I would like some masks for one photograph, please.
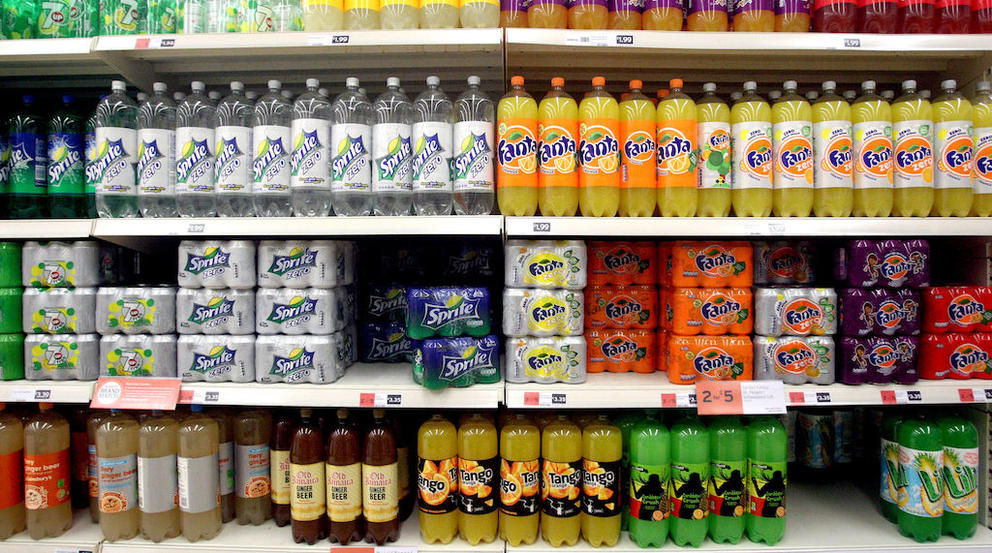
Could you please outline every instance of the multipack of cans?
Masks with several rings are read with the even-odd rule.
[[[194,289],[198,288],[219,289],[231,288],[244,290],[254,288],[256,280],[256,248],[254,242],[247,240],[185,240],[180,242],[178,250],[178,271],[177,280],[180,287]]]
[[[323,384],[333,382],[342,376],[347,368],[357,361],[357,338],[355,327],[351,325],[337,332],[326,335],[260,335],[256,338],[254,356],[256,381],[262,383],[282,382],[291,384],[302,383]]]
[[[660,242],[658,246],[658,265],[659,281],[663,286],[716,288],[737,287],[750,287],[754,282],[753,249],[750,243],[741,241],[675,241],[673,242]]]
[[[917,363],[918,338],[914,336],[881,336],[859,337],[844,336],[840,340],[840,357],[842,361],[837,380],[846,384],[886,384],[890,383],[911,384],[918,380]]]
[[[753,242],[754,284],[759,285],[808,285],[814,283],[816,279],[815,262],[815,251],[813,245],[807,241],[783,241],[770,242],[762,241]]]
[[[256,297],[255,291],[251,289],[216,289],[202,288],[198,289],[182,288],[175,294],[176,328],[180,334],[233,335],[249,335],[255,333]]]
[[[315,240],[311,241],[297,240],[261,241],[258,246],[257,282],[260,288],[333,288],[337,286],[352,285],[355,281],[356,253],[354,242],[345,241]]]
[[[373,363],[386,363],[411,362],[413,357],[413,340],[406,335],[407,301],[407,287],[397,284],[388,285],[371,285],[365,294],[363,314],[366,320],[362,323],[362,340],[361,355],[364,362]]]
[[[830,336],[755,336],[753,340],[754,350],[754,375],[756,380],[781,380],[787,384],[832,384],[835,379],[836,348],[834,339]]]
[[[574,290],[580,290],[586,287],[587,281],[586,271],[588,263],[586,246],[584,242],[575,240],[569,241],[507,240],[505,247],[505,287],[518,288],[531,287],[549,289],[562,288]]]
[[[100,249],[96,241],[56,242],[41,242],[29,241],[24,243],[21,253],[21,265],[22,283],[24,287],[43,289],[54,288],[79,288],[94,287],[101,284],[100,261]]]
[[[34,334],[23,337],[24,377],[29,380],[94,380],[99,376],[100,360],[100,351],[99,336],[95,334],[67,335]]]
[[[939,286],[925,289],[922,294],[923,312],[922,329],[924,333],[920,339],[919,367],[920,377],[926,379],[992,379],[992,363],[989,358],[992,353],[992,287],[978,286]]]
[[[177,339],[175,334],[152,335],[148,334],[128,335],[124,334],[111,334],[100,337],[100,376],[135,377],[177,377]]]
[[[850,287],[870,288],[883,287],[896,289],[905,287],[912,288],[923,288],[929,286],[930,274],[930,249],[928,241],[921,239],[913,240],[853,240],[837,250],[834,266],[836,280],[844,283]]]
[[[491,334],[482,337],[464,336],[449,338],[431,338],[415,342],[413,364],[413,377],[415,382],[429,389],[440,389],[448,387],[464,387],[476,384],[496,383],[500,381],[500,352],[498,335]]]
[[[755,336],[753,340],[755,369],[755,378],[762,380],[777,379],[789,384],[832,384],[836,377],[836,343],[832,335],[837,334],[839,317],[837,293],[833,288],[793,287],[755,287]],[[781,270],[786,263],[794,263],[812,268],[812,259],[803,256],[812,249],[802,243],[784,242],[776,245],[795,252],[796,258],[789,262],[783,261],[778,267],[780,273],[791,272]],[[787,258],[787,254],[776,254],[774,245],[764,253],[766,259]],[[812,272],[804,269],[803,280],[809,282]],[[797,281],[796,272],[791,270],[793,284]],[[780,276],[775,281],[781,282],[790,280]],[[771,280],[771,271],[766,271],[767,280]],[[757,259],[762,248],[757,248],[755,255]]]
[[[256,341],[254,335],[227,335],[183,334],[178,337],[177,365],[179,377],[188,382],[250,382],[255,380],[255,353]]]
[[[21,246],[15,242],[0,242],[0,380],[10,380],[23,378],[24,372],[24,335],[20,324],[22,313]]]
[[[123,334],[131,335],[140,334],[171,334],[176,331],[177,317],[177,288],[164,286],[133,286],[131,287],[101,287],[96,290],[95,305],[95,318],[96,332],[102,335]]]

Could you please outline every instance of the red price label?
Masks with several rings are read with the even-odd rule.
[[[802,392],[789,392],[789,404],[805,404],[805,394]]]
[[[366,407],[370,408],[375,406],[375,393],[360,393],[359,403],[359,407]]]
[[[741,386],[740,382],[707,381],[697,382],[697,410],[700,415],[744,414],[741,392]]]
[[[975,398],[973,389],[967,388],[960,388],[959,391],[959,397],[961,402],[966,403],[971,403],[975,402]]]
[[[109,409],[174,410],[180,393],[180,378],[144,378],[100,377],[94,389],[90,407],[94,408]]]
[[[523,404],[526,406],[539,406],[540,400],[540,392],[524,392]]]
[[[675,408],[677,404],[676,394],[672,393],[661,393],[661,406],[664,408]]]

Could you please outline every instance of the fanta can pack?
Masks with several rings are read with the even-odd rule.
[[[833,384],[835,376],[836,349],[834,339],[829,336],[810,336],[806,337],[790,336],[773,337],[769,336],[754,336],[754,376],[756,380],[781,380],[787,384]]]
[[[870,288],[879,285],[891,288],[899,288],[903,287],[920,288],[928,286],[930,278],[930,248],[927,240],[918,239],[914,240],[851,240],[844,248],[838,249],[834,266],[836,279],[845,282],[848,286]]]
[[[586,338],[581,336],[565,337],[555,336],[553,337],[526,337],[508,338],[506,344],[506,381],[517,383],[533,382],[544,383],[561,382],[568,383],[580,383],[586,381],[587,365],[587,355]]]
[[[657,283],[658,250],[653,242],[640,242],[594,241],[589,243],[589,258],[588,281],[590,285],[648,285]]]
[[[839,365],[837,371],[837,380],[846,384],[861,384],[865,383],[884,384],[891,383],[912,384],[918,380],[917,363],[918,338],[909,336],[889,337],[869,337],[861,338],[845,336],[839,340]]]
[[[585,288],[586,284],[587,253],[585,243],[581,241],[543,241],[509,240],[505,246],[505,287],[533,287],[549,289],[562,288],[577,290]]]
[[[586,331],[588,371],[593,373],[606,372],[626,372],[649,373],[655,372],[658,358],[655,330],[637,329],[605,329],[591,330]]]
[[[668,375],[671,382],[677,384],[693,384],[698,380],[751,380],[753,375],[753,346],[749,336],[671,336],[668,346]]]
[[[653,286],[641,285],[632,285],[628,286],[590,286],[586,292],[586,327],[591,329],[608,328],[641,329],[655,329],[658,325],[658,296]]]
[[[755,292],[755,334],[771,336],[792,335],[799,336],[836,334],[837,328],[837,295],[832,288],[757,288]]]
[[[992,352],[992,334],[984,332],[962,333],[927,334],[920,338],[919,365],[920,377],[927,380],[946,379],[964,380],[971,378],[992,379],[992,362],[989,357]]]
[[[841,334],[852,336],[883,335],[887,336],[900,335],[918,335],[920,330],[920,307],[921,297],[919,291],[909,289],[891,290],[883,288],[866,289],[862,288],[846,288],[838,292]]]
[[[487,288],[432,287],[428,288],[409,288],[407,292],[408,313],[407,318],[407,335],[415,339],[422,339],[438,336],[445,336],[449,337],[467,335],[478,337],[486,336],[490,332],[491,318],[490,294]]]
[[[806,241],[781,241],[771,242],[759,241],[753,243],[754,253],[754,284],[781,284],[785,285],[813,283],[815,279],[814,249],[811,243]]]
[[[753,250],[748,242],[722,242],[676,241],[670,246],[670,254],[667,246],[661,246],[664,251],[659,251],[659,259],[668,252],[670,262],[658,264],[670,267],[670,272],[663,281],[664,284],[677,287],[747,287],[753,285]]]
[[[923,317],[922,328],[924,332],[932,333],[988,331],[992,319],[992,288],[973,286],[940,286],[925,289],[922,296],[923,308]]]
[[[673,288],[666,290],[664,308],[665,312],[664,325],[675,334],[684,335],[722,335],[726,334],[745,335],[752,333],[753,324],[752,291],[748,288]]]
[[[503,334],[514,337],[527,336],[543,337],[548,336],[581,336],[584,326],[584,304],[582,291],[559,290],[505,288],[503,294]]]

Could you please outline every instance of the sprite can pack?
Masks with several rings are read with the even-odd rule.
[[[478,383],[482,384],[499,382],[500,378],[500,350],[498,336],[489,335],[481,338],[465,337],[428,339],[418,343],[414,355],[413,365],[414,381],[429,389],[439,389],[447,387],[463,387]]]
[[[452,337],[465,335],[483,337],[490,333],[491,322],[490,293],[487,288],[467,287],[420,287],[407,289],[407,334],[414,339],[423,339],[438,336]]]

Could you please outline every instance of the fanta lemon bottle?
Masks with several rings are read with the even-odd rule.
[[[933,103],[935,130],[934,146],[936,167],[934,189],[934,203],[932,214],[944,217],[955,216],[967,216],[971,209],[972,199],[972,157],[973,151],[972,127],[973,109],[969,100],[956,90],[956,80],[946,80],[941,83],[942,94],[935,99]]]
[[[497,505],[500,463],[497,432],[491,420],[476,412],[460,424],[457,434],[458,444],[460,511],[458,515],[459,536],[473,545],[493,542],[497,536],[498,524]]]
[[[992,215],[992,95],[990,91],[992,87],[988,81],[980,81],[976,87],[976,94],[972,101],[974,111],[973,120],[973,177],[974,181],[972,210],[971,215],[985,217]]]
[[[572,0],[569,2],[568,19],[568,27],[571,29],[606,29],[607,26],[608,14],[606,3],[599,0]]]
[[[605,78],[597,76],[592,79],[593,88],[582,100],[579,107],[579,168],[579,203],[582,216],[605,217],[614,217],[618,211],[620,175],[619,170],[619,105],[609,92],[605,91]]]
[[[622,459],[622,435],[620,429],[610,422],[607,415],[601,414],[596,419],[585,426],[582,432],[583,454],[583,486],[581,523],[582,535],[587,542],[594,547],[608,546],[613,548],[619,537],[621,526],[621,503],[620,470]]]
[[[644,419],[636,424],[631,431],[629,462],[630,466],[628,494],[630,518],[629,525],[630,538],[640,547],[661,547],[667,539],[669,531],[669,506],[668,497],[670,481],[671,459],[671,440],[668,428],[654,417]]]
[[[836,82],[827,80],[823,85],[823,95],[818,98],[812,106],[813,133],[815,154],[814,161],[814,193],[813,210],[816,217],[846,217],[851,215],[853,204],[853,153],[851,107],[842,97],[836,94]]]
[[[516,413],[503,426],[500,432],[500,452],[502,457],[500,475],[500,504],[499,519],[500,537],[514,547],[524,544],[531,544],[536,540],[539,528],[540,486],[540,467],[541,445],[540,430],[532,421],[522,414]]]
[[[735,215],[739,217],[768,217],[772,210],[772,134],[771,109],[767,102],[756,93],[757,85],[755,81],[748,81],[743,84],[744,96],[731,107],[732,165],[732,201]]]
[[[538,202],[537,151],[537,105],[533,97],[524,90],[524,77],[515,75],[511,80],[511,89],[499,102],[497,110],[498,123],[497,152],[497,199],[500,211],[504,216],[531,216],[535,214]]]
[[[533,0],[527,11],[527,23],[530,28],[548,28],[565,29],[568,25],[568,12],[567,3],[560,0]]]
[[[774,164],[773,189],[773,210],[775,215],[781,217],[808,217],[813,203],[814,161],[812,142],[812,116],[811,107],[804,97],[797,94],[797,81],[786,81],[783,85],[784,94],[772,107]]]
[[[449,543],[457,536],[459,514],[457,510],[458,498],[458,455],[457,431],[452,423],[439,414],[435,415],[420,426],[418,433],[418,485],[419,525],[424,541],[428,543]]]
[[[655,125],[654,107],[646,96],[641,93],[642,84],[641,80],[632,80],[630,84],[631,91],[620,104],[621,156],[622,163],[619,208],[619,215],[623,217],[650,217],[654,214],[656,199],[655,195],[656,179]]]
[[[698,116],[699,174],[699,183],[697,215],[707,217],[728,217],[731,205],[732,171],[730,109],[722,99],[715,94],[716,87],[714,83],[703,84],[704,96],[696,103]]]
[[[670,534],[676,545],[698,547],[707,536],[707,485],[709,480],[710,458],[710,444],[709,431],[697,416],[691,414],[684,417],[671,427],[671,481],[669,499],[671,515]]]
[[[551,80],[552,88],[542,100],[539,106],[538,118],[539,204],[541,214],[545,216],[574,216],[578,208],[578,192],[579,176],[577,170],[577,148],[579,133],[578,106],[574,99],[564,90],[564,79],[557,77]]]
[[[933,182],[934,178],[932,137],[933,133],[933,116],[930,102],[918,94],[916,88],[916,80],[907,80],[902,83],[902,93],[891,106],[893,125],[893,215],[904,217],[925,217],[929,215],[933,202]]]
[[[862,95],[855,100],[852,106],[853,134],[855,159],[854,164],[854,192],[853,215],[859,217],[888,217],[892,209],[893,197],[892,153],[892,117],[890,104],[875,93],[876,89],[876,81],[864,81],[862,85]]]
[[[575,545],[579,539],[581,527],[580,504],[582,477],[582,434],[580,429],[564,415],[559,414],[556,419],[548,423],[543,429],[541,447],[543,460],[541,493],[542,499],[541,529],[542,537],[554,547],[565,545]]]
[[[697,160],[697,124],[696,105],[690,97],[682,92],[683,83],[682,79],[672,79],[670,83],[671,92],[664,100],[660,101],[657,110],[658,205],[662,216],[669,217],[691,217],[695,215],[698,201]]]

